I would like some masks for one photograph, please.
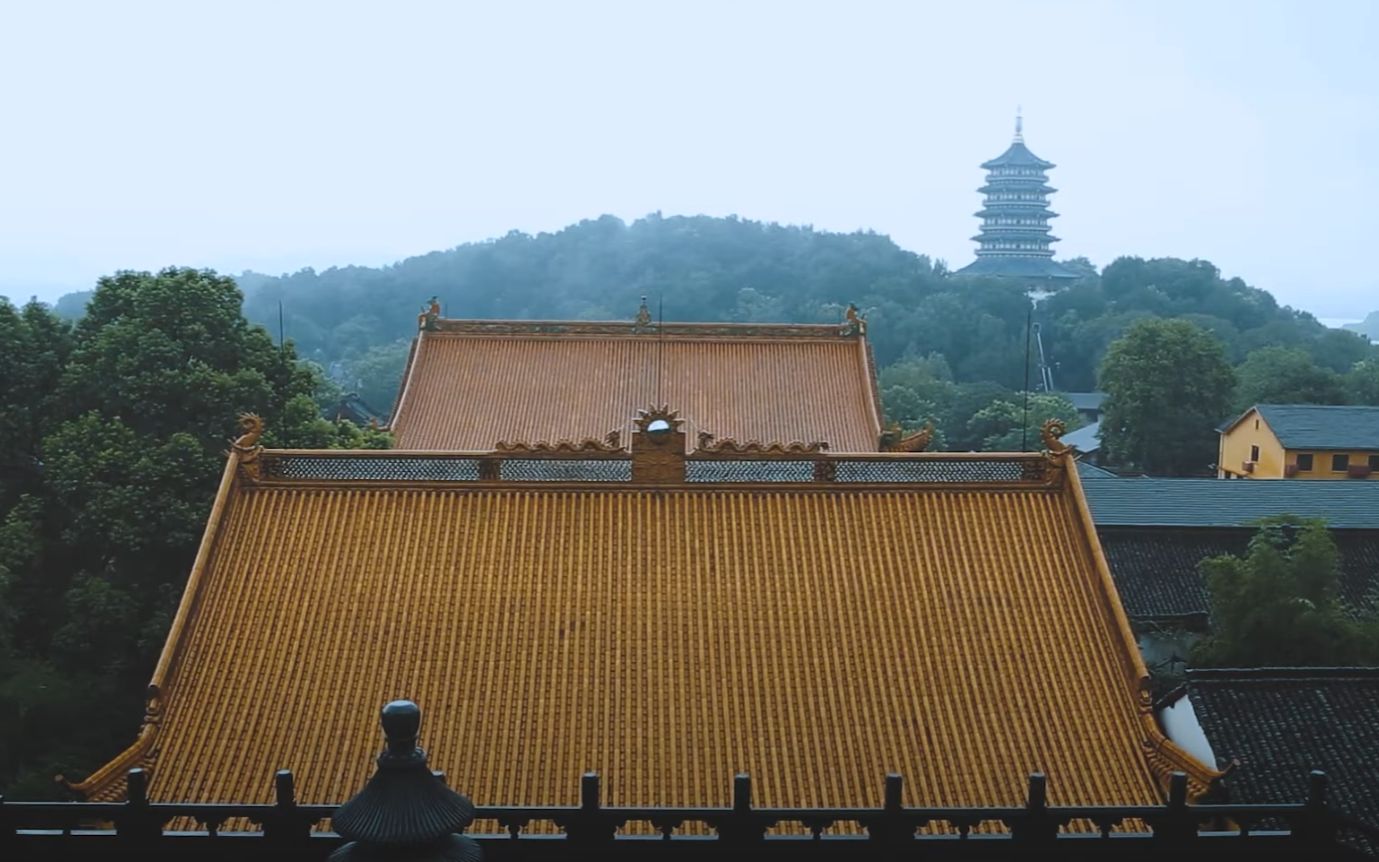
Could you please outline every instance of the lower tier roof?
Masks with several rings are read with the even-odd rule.
[[[1032,279],[1077,279],[1079,275],[1047,257],[1034,255],[1000,254],[981,255],[972,263],[956,271],[955,275],[1010,277]]]
[[[122,771],[137,764],[151,769],[150,797],[167,801],[268,802],[275,769],[293,769],[301,802],[339,803],[363,786],[377,745],[372,712],[390,698],[411,697],[426,711],[421,739],[450,783],[481,804],[574,804],[582,772],[597,770],[610,805],[726,806],[733,773],[748,771],[760,805],[818,807],[879,806],[884,773],[903,774],[908,805],[1021,805],[1031,771],[1047,773],[1054,804],[1147,804],[1160,800],[1166,771],[1188,767],[1199,788],[1212,774],[1162,737],[1153,721],[1143,666],[1101,558],[1069,456],[873,456],[872,463],[813,453],[815,479],[780,485],[494,480],[396,481],[382,474],[442,458],[424,453],[263,453],[241,466],[236,452],[151,690],[149,720],[135,745],[77,789],[99,799],[119,794]],[[856,464],[916,476],[932,465],[969,465],[957,483],[844,484],[844,466]],[[492,458],[448,458],[431,476],[507,475],[465,472],[460,462]],[[975,477],[997,467],[1013,478],[985,481]]]

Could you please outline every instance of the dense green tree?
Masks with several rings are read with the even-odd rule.
[[[1379,405],[1379,356],[1357,363],[1345,377],[1345,386],[1349,403],[1364,405]]]
[[[298,362],[291,345],[275,345],[263,329],[244,320],[236,282],[207,271],[171,269],[158,273],[123,273],[101,280],[75,329],[38,305],[18,311],[0,302],[0,450],[10,465],[0,486],[0,739],[25,738],[23,747],[0,744],[0,784],[21,793],[51,794],[53,772],[84,773],[127,741],[138,692],[157,655],[196,548],[224,463],[224,451],[241,412],[258,412],[268,420],[265,442],[281,446],[387,446],[387,434],[321,418],[317,398],[323,382],[318,368]]]
[[[348,360],[341,363],[337,381],[343,390],[356,394],[373,410],[383,415],[389,415],[395,404],[410,347],[410,340],[401,339],[394,342],[375,346]]]
[[[1101,387],[1107,393],[1100,434],[1108,455],[1116,462],[1155,474],[1181,475],[1205,472],[1217,453],[1216,425],[1229,413],[1235,378],[1218,339],[1189,322],[1174,320],[1145,320],[1136,324],[1110,346],[1101,371]]]
[[[1358,620],[1346,611],[1338,596],[1337,548],[1323,522],[1284,516],[1263,521],[1243,558],[1227,555],[1206,560],[1201,564],[1211,598],[1212,635],[1199,643],[1193,654],[1197,664],[1235,667],[1372,665],[1379,661],[1379,628],[1373,620]]]
[[[1237,412],[1256,404],[1343,404],[1347,400],[1342,377],[1329,369],[1318,366],[1307,351],[1298,348],[1276,347],[1264,347],[1251,352],[1237,371],[1237,386],[1234,407]]]
[[[39,477],[39,443],[64,408],[58,385],[72,347],[71,327],[53,315],[43,305],[33,302],[17,310],[5,298],[0,298],[0,513],[13,503],[18,494],[34,489]]]
[[[1072,403],[1063,395],[1039,393],[1029,396],[1028,410],[1021,397],[995,400],[974,414],[968,422],[969,435],[980,440],[980,450],[1005,452],[1022,451],[1037,451],[1043,447],[1041,432],[1044,422],[1050,419],[1059,419],[1069,431],[1080,427],[1083,423]]]

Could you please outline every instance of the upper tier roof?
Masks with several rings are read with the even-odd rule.
[[[1023,805],[1028,772],[1046,772],[1053,804],[1151,804],[1160,800],[1167,771],[1188,768],[1197,791],[1215,775],[1164,738],[1152,718],[1145,670],[1098,549],[1068,455],[837,455],[798,448],[773,456],[728,445],[686,457],[677,430],[661,441],[640,430],[629,453],[591,444],[574,453],[273,452],[236,447],[150,692],[150,716],[136,744],[77,788],[99,799],[118,795],[125,768],[148,766],[153,800],[269,802],[274,769],[293,768],[301,802],[339,803],[360,788],[374,766],[374,708],[397,695],[413,698],[426,712],[422,735],[433,765],[479,804],[574,804],[584,771],[598,770],[610,805],[726,806],[734,772],[751,773],[755,803],[771,806],[875,806],[887,771],[905,776],[906,805]]]
[[[982,164],[981,168],[988,170],[995,168],[1007,166],[1018,167],[1033,167],[1047,170],[1055,167],[1054,163],[1043,160],[1034,155],[1021,140],[1016,140],[999,156]]]
[[[600,439],[614,430],[629,440],[629,416],[651,402],[677,404],[690,426],[692,440],[700,431],[735,440],[823,442],[835,451],[877,451],[882,415],[869,350],[862,326],[666,323],[662,333],[655,324],[522,321],[469,321],[438,319],[415,340],[391,425],[399,448],[438,450],[487,450],[500,443]]]

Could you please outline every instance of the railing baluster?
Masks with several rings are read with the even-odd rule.
[[[1018,842],[1038,843],[1055,839],[1057,835],[1057,823],[1049,813],[1047,805],[1047,778],[1042,772],[1036,772],[1029,775],[1027,799],[1025,811],[1011,827],[1012,838]]]
[[[580,798],[578,813],[563,824],[570,841],[579,843],[583,847],[603,846],[613,841],[617,829],[623,824],[614,820],[601,811],[601,793],[600,776],[595,772],[591,771],[582,774],[580,784]]]
[[[133,768],[126,773],[126,803],[115,817],[116,834],[122,838],[138,840],[151,840],[161,835],[162,824],[150,809],[148,799],[148,774],[143,768]]]
[[[1196,817],[1188,809],[1188,784],[1187,775],[1181,771],[1174,771],[1170,776],[1168,800],[1162,816],[1158,817],[1150,824],[1157,838],[1167,845],[1175,846],[1190,843],[1197,833]]]
[[[892,844],[904,843],[907,839],[907,825],[902,805],[903,787],[903,779],[900,774],[890,773],[885,776],[882,813],[868,829],[869,834],[877,840]],[[913,830],[909,828],[911,838]]]
[[[1309,775],[1308,792],[1301,828],[1293,830],[1310,845],[1318,848],[1335,844],[1338,824],[1336,818],[1328,809],[1327,803],[1328,785],[1328,776],[1323,770],[1312,770]]]
[[[273,810],[263,823],[265,838],[271,842],[288,843],[308,840],[310,836],[311,823],[303,819],[297,811],[297,804],[295,794],[295,777],[291,770],[283,769],[276,772],[274,778],[274,788],[275,802]]]

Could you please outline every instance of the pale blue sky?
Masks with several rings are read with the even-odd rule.
[[[631,220],[648,212],[730,214],[836,230],[875,229],[907,248],[963,265],[971,259],[982,162],[1007,146],[1015,105],[1023,104],[1029,147],[1060,166],[1052,173],[1061,256],[1085,255],[1101,266],[1121,254],[1203,257],[1319,317],[1352,317],[1379,306],[1371,213],[1379,196],[1379,2],[1240,2],[696,3],[114,3],[2,2],[0,19],[0,293],[51,299],[117,269],[187,265],[278,273],[306,266],[377,264],[518,229],[539,232],[608,212]]]

